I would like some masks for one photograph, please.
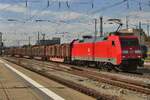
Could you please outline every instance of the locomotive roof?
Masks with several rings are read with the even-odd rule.
[[[98,41],[102,41],[106,39],[106,37],[96,37],[96,39],[94,38],[87,38],[80,40],[77,41],[80,42],[91,42],[96,41],[94,42]]]
[[[76,41],[80,43],[85,42],[83,43],[87,42],[91,42],[95,41],[95,42],[107,40],[108,37],[96,37],[96,39],[94,38],[85,38],[81,40],[78,40]],[[121,38],[125,38],[132,39],[130,38],[134,39],[132,38],[137,38],[137,36],[118,36]]]
[[[122,38],[137,38],[137,36],[119,36]]]

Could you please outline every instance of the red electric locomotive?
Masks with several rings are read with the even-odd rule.
[[[76,63],[88,64],[93,63],[97,66],[109,69],[116,68],[114,69],[128,70],[126,71],[132,70],[136,70],[138,65],[141,60],[142,55],[141,54],[140,46],[138,40],[139,39],[135,36],[123,36],[111,34],[112,35],[110,35],[106,37],[88,38],[82,39],[84,40],[77,40],[72,43],[72,51],[71,53],[72,57],[71,57],[73,62]]]

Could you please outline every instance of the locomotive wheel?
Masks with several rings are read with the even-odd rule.
[[[99,71],[102,70],[102,64],[98,62],[96,62],[95,65],[95,67],[99,69]]]
[[[112,65],[108,63],[103,63],[102,66],[102,70],[110,72],[112,69]]]
[[[117,70],[127,72],[133,71],[137,70],[137,65],[135,64],[131,64],[127,65],[121,65],[118,67],[116,67]]]

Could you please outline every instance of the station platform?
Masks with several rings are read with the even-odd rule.
[[[55,82],[42,76],[38,74],[23,68],[19,66],[9,62],[2,59],[0,59],[0,100],[94,100],[93,98],[79,92],[65,86]]]

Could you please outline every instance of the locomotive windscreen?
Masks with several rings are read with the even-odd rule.
[[[121,38],[120,41],[121,41],[121,45],[122,47],[129,46],[139,46],[139,44],[138,39],[133,39],[135,38],[129,39],[125,38]]]

